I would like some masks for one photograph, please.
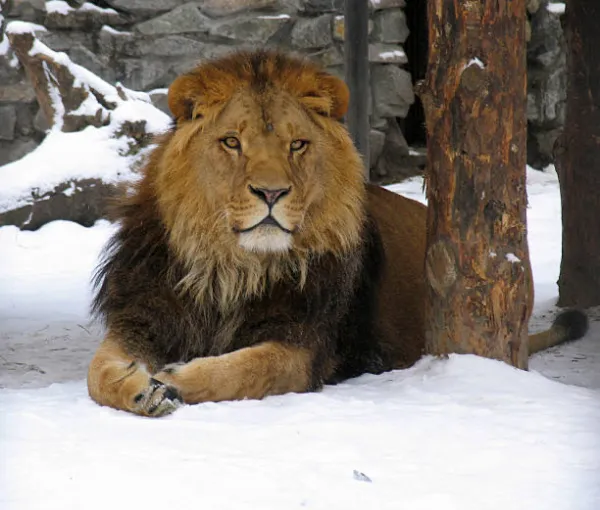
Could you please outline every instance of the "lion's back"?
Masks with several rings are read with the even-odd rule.
[[[368,186],[368,211],[378,227],[385,254],[385,258],[378,296],[378,307],[376,323],[382,338],[382,346],[392,360],[394,367],[410,366],[422,356],[424,344],[424,301],[425,297],[424,264],[426,236],[426,221],[427,209],[423,204],[396,194],[376,186]]]

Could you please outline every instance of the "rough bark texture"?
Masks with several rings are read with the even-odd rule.
[[[566,23],[568,80],[566,121],[563,134],[555,146],[555,155],[561,188],[562,202],[563,241],[561,269],[559,280],[559,305],[586,307],[600,305],[600,77],[600,62],[598,21],[600,17],[600,2],[596,0],[568,0],[566,14]]]
[[[426,275],[428,290],[426,348],[430,354],[471,353],[502,360],[521,368],[527,368],[527,322],[531,289],[529,259],[526,235],[526,104],[525,7],[524,0],[501,2],[494,0],[455,2],[444,0],[429,0],[428,8],[430,49],[427,77],[420,90],[425,110],[428,139],[427,197],[429,201]]]

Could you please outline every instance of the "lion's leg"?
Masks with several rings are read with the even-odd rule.
[[[256,346],[245,348],[216,357],[197,358],[186,364],[168,366],[153,377],[167,384],[173,385],[182,396],[185,403],[192,404],[209,401],[239,400],[244,398],[259,399],[269,395],[309,391],[311,384],[311,370],[312,356],[309,350],[291,346],[276,342],[266,342]]]
[[[146,416],[162,416],[173,412],[181,403],[181,399],[174,388],[168,386],[151,377],[145,366],[140,360],[136,360],[123,349],[114,335],[108,335],[101,344],[91,362],[88,373],[88,390],[91,398],[99,404],[127,411]]]

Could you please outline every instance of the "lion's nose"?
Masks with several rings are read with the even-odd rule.
[[[259,188],[249,185],[250,192],[258,197],[266,203],[271,208],[279,199],[288,194],[291,190],[291,186],[287,188],[281,189],[277,189]]]

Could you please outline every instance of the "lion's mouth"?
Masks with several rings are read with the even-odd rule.
[[[253,231],[260,227],[266,226],[271,227],[275,227],[288,234],[292,234],[292,231],[284,227],[269,213],[264,219],[252,226],[244,229],[239,229],[234,227],[234,232],[239,233],[248,233]]]

